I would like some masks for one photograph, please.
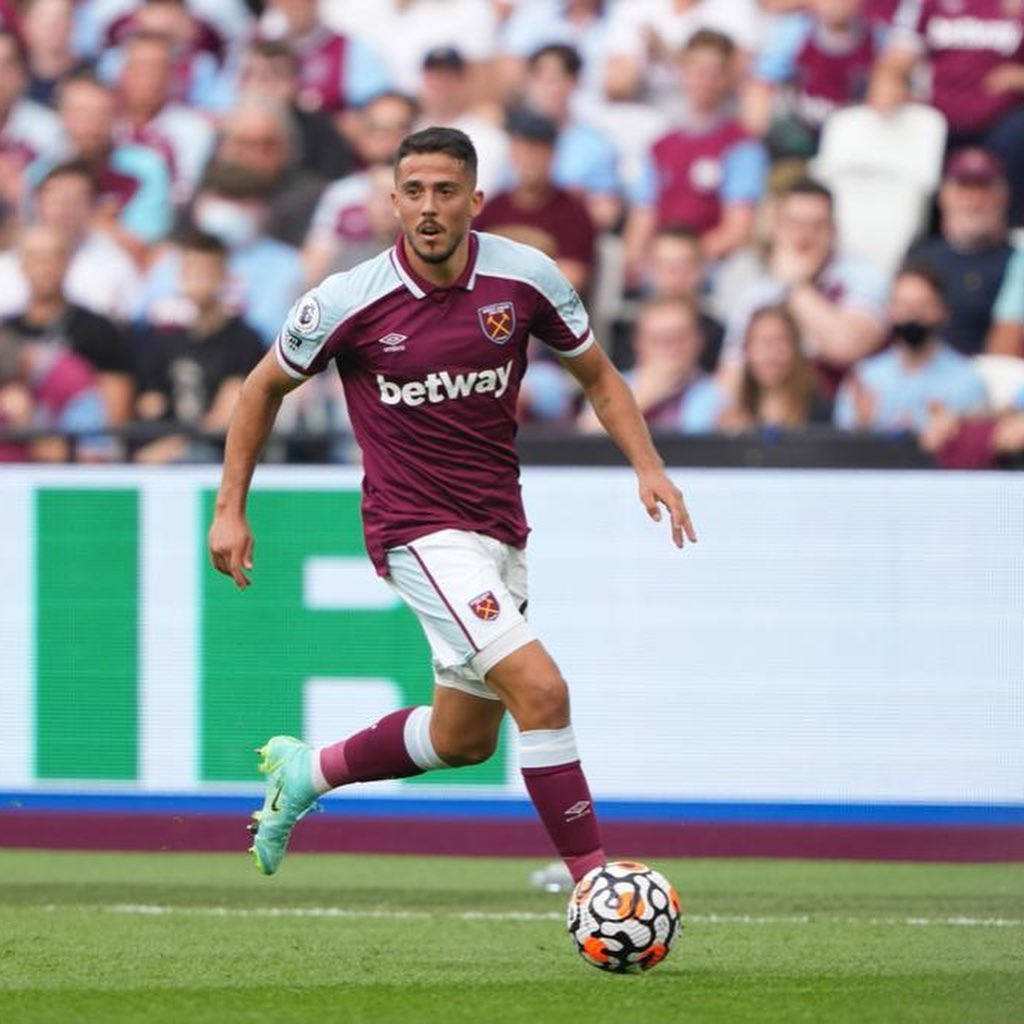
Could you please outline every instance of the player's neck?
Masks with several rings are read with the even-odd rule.
[[[417,275],[434,285],[440,287],[448,287],[460,278],[468,263],[470,248],[470,236],[468,231],[449,258],[442,263],[431,263],[419,257],[403,235],[400,241],[407,263]]]

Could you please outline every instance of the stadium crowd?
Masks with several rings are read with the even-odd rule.
[[[683,433],[781,433],[829,423],[839,430],[913,434],[943,465],[988,466],[1024,449],[1024,0],[265,0],[0,0],[0,423],[2,460],[200,461],[214,457],[238,388],[305,288],[394,244],[390,160],[405,133],[430,124],[460,127],[475,141],[487,203],[475,224],[545,251],[586,298],[597,329],[654,429]],[[537,347],[522,388],[521,419],[553,430],[587,433],[598,426],[558,362]],[[327,373],[289,397],[277,428],[281,435],[344,434],[345,410],[339,382]],[[140,422],[154,426],[149,436],[120,429]],[[332,456],[351,459],[351,446],[338,442]],[[301,443],[282,450],[301,459]]]

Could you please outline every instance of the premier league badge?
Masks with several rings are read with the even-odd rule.
[[[488,340],[498,345],[502,345],[506,343],[512,338],[516,323],[515,307],[511,301],[502,301],[478,308],[478,318],[483,333]]]
[[[476,616],[487,623],[498,617],[500,613],[500,605],[493,592],[487,591],[477,596],[469,602],[469,606]]]

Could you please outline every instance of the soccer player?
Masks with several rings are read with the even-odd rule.
[[[353,427],[364,456],[363,520],[367,549],[376,568],[418,616],[431,647],[436,683],[432,707],[404,708],[336,744],[316,749],[291,737],[273,736],[260,751],[267,784],[263,808],[254,814],[252,855],[265,875],[277,871],[295,823],[314,805],[318,795],[338,786],[484,762],[494,751],[502,716],[507,708],[519,729],[521,766],[528,792],[555,846],[575,880],[605,861],[590,793],[576,752],[566,682],[526,621],[525,523],[514,440],[516,399],[531,333],[549,346],[579,381],[602,423],[636,470],[640,500],[656,522],[667,508],[675,546],[697,539],[681,494],[667,476],[629,389],[595,341],[579,298],[552,261],[532,248],[469,228],[484,199],[476,187],[476,153],[467,135],[453,128],[428,128],[406,137],[396,154],[393,202],[402,233],[392,249],[343,273],[329,277],[296,303],[273,347],[243,384],[228,433],[222,479],[208,541],[214,566],[245,589],[253,563],[253,538],[246,520],[246,497],[255,464],[284,395],[334,361],[344,383]]]

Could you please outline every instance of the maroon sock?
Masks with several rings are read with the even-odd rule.
[[[327,783],[334,787],[350,783],[402,778],[422,774],[423,770],[412,759],[407,750],[404,735],[405,722],[416,708],[404,708],[386,716],[373,725],[337,743],[320,749],[320,769]]]
[[[566,864],[575,882],[592,869],[605,861],[590,792],[580,762],[576,760],[565,764],[546,767],[522,768],[522,774],[532,801],[559,854]]]

